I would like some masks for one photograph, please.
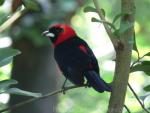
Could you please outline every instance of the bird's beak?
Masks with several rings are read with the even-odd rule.
[[[55,34],[48,31],[44,31],[42,34],[42,36],[51,37],[55,37]]]

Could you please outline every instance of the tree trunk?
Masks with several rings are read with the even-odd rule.
[[[54,61],[51,47],[47,46],[43,47],[34,47],[32,43],[30,41],[24,40],[23,37],[20,41],[14,42],[14,48],[20,49],[19,50],[23,53],[15,58],[13,64],[12,74],[12,78],[17,80],[20,83],[16,86],[19,87],[21,89],[34,92],[39,92],[43,94],[46,93],[53,91],[56,89],[57,77],[58,73],[56,73],[56,66]],[[52,97],[42,100],[34,102],[22,107],[15,110],[10,113],[56,113],[56,108],[55,110],[57,103],[57,96],[52,96]],[[29,99],[29,97],[12,95],[10,101],[10,105],[13,105],[24,100]]]
[[[113,82],[113,90],[111,94],[108,111],[107,113],[122,113],[123,108],[125,99],[126,92],[129,75],[130,69],[131,58],[133,42],[134,26],[132,26],[120,36],[120,39],[124,47],[122,50],[117,50],[116,53],[116,61],[115,74]],[[120,28],[127,23],[133,24],[134,22],[135,7],[134,0],[121,0],[121,8],[122,6],[121,12],[124,13],[128,13],[124,15],[121,20],[121,26]]]

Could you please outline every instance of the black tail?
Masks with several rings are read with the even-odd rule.
[[[100,74],[98,74],[94,71],[88,71],[84,73],[85,76],[90,87],[91,86],[92,87],[97,91],[101,93],[105,91],[111,92],[112,88],[112,87],[103,80],[99,75]]]

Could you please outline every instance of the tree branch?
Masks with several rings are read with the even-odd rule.
[[[117,50],[116,53],[116,59],[115,74],[113,82],[113,86],[111,95],[109,103],[108,112],[106,113],[122,113],[123,108],[125,99],[126,91],[128,83],[128,81],[130,70],[131,57],[132,51],[133,43],[130,43],[131,40],[133,40],[134,32],[134,26],[131,26],[131,27],[120,35],[120,40],[123,44],[124,45],[124,49],[122,50]],[[127,14],[122,16],[121,20],[120,29],[122,28],[125,23],[134,23],[135,9],[135,5],[134,0],[121,0],[121,13],[127,13]]]
[[[130,67],[130,69],[133,68],[134,65],[140,62],[140,60],[144,58],[145,56],[144,54],[141,58],[139,55],[139,52],[137,52],[138,54],[138,59],[134,61]]]
[[[140,100],[138,96],[129,83],[128,84],[128,85],[130,89],[139,103],[140,105],[146,113],[150,113],[145,107],[144,105]]]
[[[132,113],[131,112],[127,106],[125,104],[124,106],[128,113]]]
[[[7,20],[0,26],[0,34],[2,32],[13,24],[16,20],[22,16],[22,15],[26,10],[27,9],[23,9],[21,10],[20,10],[16,12]]]
[[[86,85],[78,86],[70,86],[63,88],[65,89],[60,89],[53,92],[49,93],[37,98],[32,98],[28,100],[24,101],[14,105],[1,110],[0,109],[0,113],[10,110],[14,110],[18,108],[28,104],[35,101],[47,98],[51,96],[55,95],[59,93],[62,93],[69,90],[81,87],[85,87],[88,85],[84,84]]]
[[[118,37],[115,36],[112,32],[107,23],[103,23],[105,29],[113,45],[116,51],[116,48],[117,50],[119,45],[120,47],[120,40],[119,42]],[[106,22],[106,20],[101,10],[101,8],[97,0],[93,0],[93,2],[98,14],[102,21]]]

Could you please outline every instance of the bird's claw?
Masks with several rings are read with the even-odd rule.
[[[62,92],[65,96],[66,92],[66,87],[62,87]]]
[[[85,84],[85,88],[91,87],[89,83],[87,81]]]
[[[66,78],[62,86],[62,93],[65,94],[66,89],[65,85],[67,81],[67,78]]]

